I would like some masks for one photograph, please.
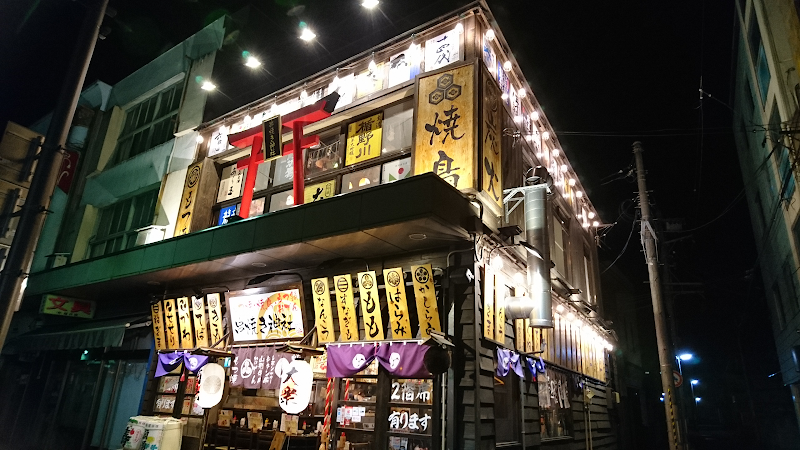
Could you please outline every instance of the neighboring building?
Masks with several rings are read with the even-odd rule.
[[[17,321],[33,317],[44,326],[8,342],[1,374],[17,394],[2,408],[4,433],[45,449],[66,441],[104,448],[119,440],[128,415],[168,414],[185,419],[184,441],[222,439],[223,409],[240,418],[257,410],[263,419],[282,419],[275,391],[237,385],[237,370],[249,351],[264,351],[304,336],[326,347],[328,362],[348,348],[420,348],[432,329],[440,329],[454,345],[450,361],[436,376],[398,376],[398,353],[359,373],[319,375],[300,423],[326,422],[329,439],[344,437],[358,448],[540,448],[551,442],[561,448],[616,448],[617,394],[607,352],[615,341],[602,316],[595,229],[599,219],[486,5],[479,1],[394,38],[323,71],[210,119],[215,92],[201,89],[202,83],[238,83],[224,75],[234,60],[224,44],[234,31],[245,37],[255,25],[223,17],[114,86],[87,143],[84,159],[66,204],[57,239],[38,255],[53,254],[47,268],[32,274]],[[193,376],[154,378],[156,354],[178,349],[196,353],[216,344],[237,354],[222,404],[209,409],[205,423],[191,401]],[[504,191],[522,187],[537,165],[550,170],[549,199],[536,203]],[[265,312],[275,297],[296,299],[289,323]],[[94,312],[93,321],[36,315],[46,295],[43,310]],[[510,318],[517,301],[526,316],[532,306],[543,328]],[[300,153],[287,129],[305,119]],[[304,174],[303,204],[296,200],[294,174]],[[282,148],[293,153],[264,162],[264,154]],[[251,313],[243,296],[264,296]],[[521,377],[507,364],[520,356]],[[267,141],[263,152],[252,148],[262,136]],[[369,361],[370,356],[352,356],[344,362]],[[445,358],[425,362],[431,371]]]
[[[785,392],[793,398],[796,414],[800,420],[800,335],[800,298],[798,273],[800,253],[800,227],[796,179],[800,171],[798,164],[800,156],[800,108],[800,78],[797,71],[800,66],[800,24],[796,2],[785,0],[766,2],[759,0],[739,0],[737,4],[735,19],[739,31],[734,53],[736,72],[734,95],[734,123],[735,135],[759,257],[759,263],[770,310],[783,383],[791,388]]]

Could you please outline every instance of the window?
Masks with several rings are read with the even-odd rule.
[[[566,277],[568,276],[567,267],[568,260],[567,251],[569,236],[567,229],[567,222],[562,220],[557,212],[553,214],[552,240],[553,244],[551,251],[551,256],[556,268],[561,275]]]
[[[795,189],[795,181],[792,170],[789,151],[787,147],[783,145],[781,130],[782,130],[782,124],[777,104],[773,103],[772,111],[769,122],[769,133],[772,149],[772,154],[779,172],[782,199],[791,199]]]
[[[786,311],[788,311],[792,317],[797,314],[799,305],[798,300],[797,272],[794,268],[793,259],[791,255],[790,255],[783,264],[782,269],[782,273],[786,289],[786,295],[784,299],[786,301],[787,305]]]
[[[413,104],[410,102],[405,102],[401,104],[387,108],[384,112],[382,147],[382,154],[411,148],[413,113]]]
[[[594,304],[594,301],[591,282],[592,278],[591,270],[592,266],[591,263],[590,252],[588,248],[584,246],[584,255],[583,259],[584,271],[584,288],[583,292],[586,302],[590,304]]]
[[[179,83],[130,108],[126,112],[124,125],[118,141],[114,158],[115,164],[131,158],[173,138],[176,120],[182,96],[183,83]]]
[[[773,302],[775,307],[778,323],[781,330],[785,328],[786,312],[784,308],[784,304],[780,290],[778,281],[775,281],[772,286],[771,290]]]
[[[760,44],[758,52],[756,68],[756,72],[759,90],[761,97],[762,103],[766,103],[767,95],[769,87],[771,76],[768,64],[764,47]]]
[[[544,374],[540,374],[537,381],[538,387],[541,434],[542,440],[569,436],[573,436],[573,425],[571,405],[572,393],[572,386],[567,375],[548,367]]]
[[[101,256],[129,248],[135,246],[138,229],[151,225],[153,218],[159,190],[154,189],[140,195],[122,200],[101,210],[96,234],[91,243],[91,257]]]
[[[505,376],[494,376],[494,387],[493,391],[495,428],[495,439],[497,444],[520,442],[522,417],[521,419],[520,381],[517,375],[512,370]]]

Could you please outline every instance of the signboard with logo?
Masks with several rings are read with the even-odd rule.
[[[282,144],[281,135],[282,127],[281,116],[278,115],[264,121],[262,125],[264,137],[264,161],[269,161],[282,156]]]
[[[211,160],[205,159],[189,166],[186,177],[175,227],[174,236],[184,235],[207,227],[211,219],[212,207],[215,201],[215,192],[219,183],[219,178]]]
[[[393,268],[383,270],[386,289],[386,294],[388,305],[388,312],[390,319],[390,326],[392,339],[409,339],[413,338],[413,334],[411,330],[405,287],[404,276],[402,268]]]
[[[90,319],[94,317],[96,306],[95,301],[84,300],[66,297],[58,295],[47,294],[43,296],[42,303],[40,309],[40,313],[50,315],[55,315]]]
[[[431,330],[441,331],[437,299],[433,279],[433,272],[430,264],[424,265],[412,266],[411,271],[413,283],[420,329],[420,336],[423,340],[429,338]]]
[[[327,277],[323,278],[313,279],[311,282],[315,311],[315,319],[317,338],[319,343],[323,343],[332,342],[336,340],[332,317],[330,298],[330,290]]]
[[[357,313],[354,304],[351,276],[347,274],[343,275],[334,276],[334,288],[336,296],[336,301],[338,309],[338,315],[341,341],[358,341],[359,337]]]
[[[460,67],[432,73],[417,78],[414,144],[414,174],[433,172],[458,189],[463,190],[472,190],[476,187],[475,152],[476,121],[475,116],[475,63]]]
[[[384,340],[383,323],[380,308],[380,300],[378,290],[376,275],[374,271],[363,272],[358,273],[357,277],[359,286],[360,303],[365,332],[367,340]]]
[[[299,288],[295,288],[274,292],[270,292],[265,289],[248,290],[228,293],[226,297],[230,328],[234,342],[253,341],[293,338],[302,338],[304,334],[302,298]]]

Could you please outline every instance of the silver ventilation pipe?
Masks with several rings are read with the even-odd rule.
[[[533,305],[533,309],[530,314],[530,324],[536,328],[550,328],[554,326],[551,301],[550,256],[549,221],[550,214],[547,193],[550,178],[545,168],[539,166],[534,169],[534,176],[530,178],[529,183],[535,183],[527,188],[524,194],[525,227],[526,239],[539,253],[538,257],[530,251],[527,252],[527,274],[529,294]]]
[[[548,196],[548,191],[553,181],[544,167],[538,165],[533,172],[533,176],[527,179],[528,186],[510,190],[511,195],[505,198],[509,199],[517,192],[522,192],[524,205],[526,242],[521,243],[526,250],[527,275],[528,297],[517,297],[509,298],[506,305],[506,315],[511,318],[529,318],[531,326],[538,328],[553,328],[552,303],[551,299],[549,219],[550,215]]]

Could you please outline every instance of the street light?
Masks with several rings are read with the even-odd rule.
[[[699,384],[699,380],[695,379],[692,379],[690,382],[692,386]]]
[[[701,400],[701,398],[699,397],[695,397],[695,400],[696,404],[700,402]]]
[[[693,357],[694,356],[690,353],[683,353],[678,356],[679,359],[683,361],[687,361],[692,359]]]

